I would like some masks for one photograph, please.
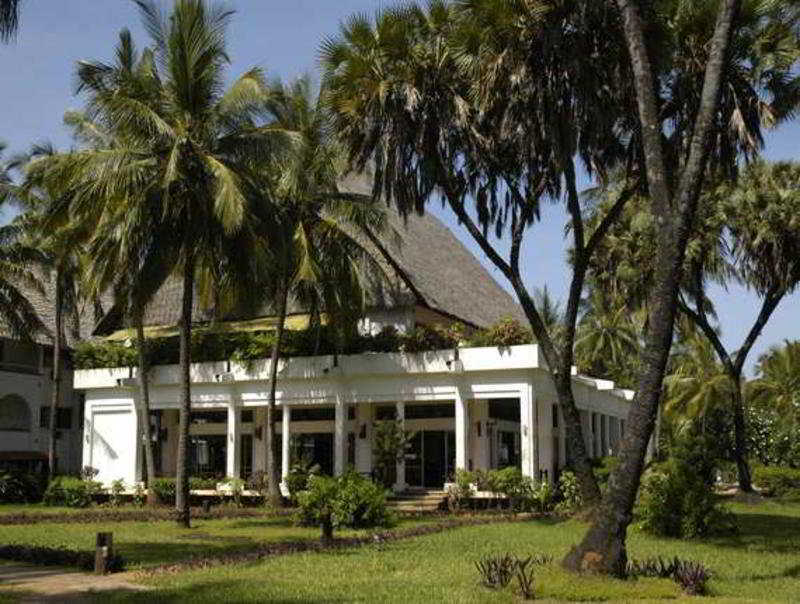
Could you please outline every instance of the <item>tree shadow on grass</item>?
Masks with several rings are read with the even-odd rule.
[[[758,552],[783,554],[788,553],[800,554],[800,518],[791,516],[741,512],[736,514],[739,524],[739,534],[735,536],[710,539],[709,542],[720,547],[747,548],[752,551]]]

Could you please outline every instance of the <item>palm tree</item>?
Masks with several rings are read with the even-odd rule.
[[[253,231],[253,202],[258,192],[252,166],[271,155],[276,145],[284,145],[286,138],[258,120],[267,93],[260,69],[253,68],[224,88],[225,67],[229,61],[225,47],[225,29],[233,12],[202,0],[177,0],[168,19],[153,0],[136,0],[145,28],[151,39],[153,60],[122,81],[116,68],[101,62],[80,62],[78,69],[79,91],[88,95],[87,116],[113,134],[117,146],[111,149],[81,150],[53,163],[51,177],[69,178],[76,191],[70,203],[70,215],[84,224],[106,224],[129,209],[156,204],[157,232],[169,263],[163,272],[177,274],[183,288],[179,330],[181,379],[179,436],[177,459],[176,509],[179,525],[190,525],[188,491],[188,437],[191,402],[190,345],[195,291],[210,292],[224,269],[252,270],[252,257],[260,248]],[[123,42],[132,45],[129,34]]]
[[[740,3],[736,0],[725,0],[719,3],[715,25],[704,49],[707,54],[699,61],[702,83],[698,90],[696,108],[683,129],[687,153],[679,154],[683,168],[679,175],[667,158],[663,137],[664,127],[658,94],[664,89],[658,85],[661,74],[656,68],[673,70],[671,60],[656,66],[647,43],[658,25],[653,11],[642,15],[641,5],[633,0],[617,0],[616,4],[622,17],[626,42],[630,53],[637,95],[641,142],[646,160],[640,168],[646,174],[653,215],[660,226],[647,337],[643,351],[636,398],[632,404],[619,457],[620,464],[611,474],[605,502],[580,544],[573,548],[563,562],[568,569],[625,575],[627,565],[626,536],[662,394],[662,383],[672,341],[680,279],[690,226],[693,220],[709,156],[714,150],[714,122],[720,106],[719,100],[728,62],[728,52]],[[644,37],[647,28],[651,36]]]
[[[664,418],[675,430],[679,431],[688,426],[694,425],[698,421],[705,427],[705,418],[715,410],[728,408],[731,401],[731,385],[725,370],[715,357],[716,353],[707,338],[699,333],[695,333],[682,342],[677,353],[673,355],[670,372],[665,379]]]
[[[331,137],[330,117],[320,98],[315,99],[309,78],[303,77],[289,86],[275,85],[268,106],[276,125],[299,136],[298,144],[265,168],[265,176],[279,201],[273,227],[268,235],[274,268],[266,275],[271,283],[266,284],[278,318],[276,333],[271,356],[270,387],[265,426],[266,470],[270,500],[279,501],[277,470],[274,458],[274,413],[278,367],[289,300],[293,301],[317,315],[324,311],[330,326],[345,334],[353,330],[364,304],[364,272],[377,267],[362,242],[384,229],[385,212],[368,197],[345,193],[338,189],[347,165],[342,147]]]
[[[56,473],[57,412],[62,396],[63,353],[66,334],[65,323],[72,326],[73,336],[78,334],[80,297],[79,284],[81,279],[82,253],[75,228],[68,227],[53,229],[46,226],[47,217],[53,206],[63,204],[70,191],[62,184],[54,181],[40,182],[33,171],[15,193],[24,211],[16,222],[22,227],[26,243],[40,251],[53,275],[53,309],[54,323],[52,332],[53,342],[53,384],[49,412],[48,470],[51,477]],[[49,145],[36,146],[28,157],[21,159],[20,168],[24,172],[24,166],[36,161],[37,157],[53,155],[54,151]]]
[[[35,335],[49,333],[28,296],[28,292],[35,291],[43,294],[44,290],[39,276],[34,269],[46,265],[46,259],[39,250],[26,244],[23,239],[24,230],[20,224],[12,223],[0,227],[0,321],[13,337],[30,340]],[[0,161],[0,205],[19,202],[16,196],[17,188],[11,178],[11,173],[17,162]],[[0,159],[5,149],[5,144],[0,141]]]
[[[687,297],[693,300],[693,304],[682,298],[680,308],[700,328],[713,346],[729,378],[731,390],[734,425],[734,447],[740,490],[752,491],[747,452],[747,435],[742,374],[747,357],[759,335],[782,300],[795,289],[800,281],[800,221],[795,210],[799,201],[796,183],[800,175],[800,165],[784,162],[771,164],[758,160],[745,167],[736,183],[721,185],[707,196],[706,207],[717,207],[727,229],[725,240],[717,247],[723,247],[729,272],[733,278],[756,292],[762,300],[761,307],[749,331],[738,349],[729,351],[712,324],[714,318],[708,311],[705,299],[705,281],[708,275],[713,275],[720,270],[705,258],[713,259],[715,254],[700,255],[701,260],[689,263],[689,284]]]
[[[575,352],[578,366],[589,375],[608,378],[625,387],[631,387],[640,349],[640,337],[641,329],[631,317],[631,312],[624,304],[618,303],[610,307],[596,288],[589,299],[590,305],[580,319],[575,342]]]
[[[569,454],[578,475],[584,501],[590,504],[599,501],[600,492],[589,463],[571,384],[574,330],[589,257],[630,196],[628,187],[597,228],[587,233],[576,187],[576,155],[591,172],[607,173],[629,152],[625,140],[632,136],[633,94],[618,19],[600,3],[581,4],[529,2],[521,0],[479,0],[450,3],[436,0],[423,9],[413,3],[381,12],[373,25],[366,16],[353,16],[343,27],[339,38],[326,41],[322,49],[330,105],[337,131],[346,142],[352,164],[361,169],[371,162],[375,168],[375,194],[393,201],[403,213],[423,211],[427,200],[439,194],[490,260],[499,268],[515,290],[549,368],[566,424]],[[526,231],[538,220],[540,202],[559,199],[564,192],[575,247],[574,268],[564,315],[563,342],[555,341],[533,296],[520,276],[520,252]],[[512,241],[507,258],[488,238],[489,230]],[[615,88],[604,85],[609,80],[623,84]]]
[[[757,378],[749,383],[749,392],[752,403],[774,410],[785,419],[791,420],[795,425],[800,419],[800,341],[790,341],[786,340],[783,346],[773,346],[767,352],[760,356],[756,368]]]
[[[19,6],[20,0],[0,0],[0,41],[7,41],[16,34],[19,20]]]

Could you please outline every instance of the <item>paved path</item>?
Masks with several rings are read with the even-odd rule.
[[[43,602],[48,603],[63,602],[76,603],[89,601],[89,594],[111,590],[141,591],[148,588],[128,582],[121,574],[103,576],[99,576],[59,567],[47,567],[13,563],[14,564],[0,564],[0,593],[9,593],[20,592],[20,602],[31,603]]]

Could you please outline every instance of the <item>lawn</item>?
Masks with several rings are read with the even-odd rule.
[[[545,551],[559,558],[581,537],[586,525],[576,521],[539,520],[468,527],[390,543],[324,553],[304,553],[275,557],[265,561],[142,578],[132,577],[151,586],[155,591],[143,594],[127,593],[98,596],[98,602],[333,602],[514,602],[520,600],[511,587],[499,593],[480,586],[473,562],[483,555],[508,551],[521,555]],[[629,539],[629,554],[635,557],[676,556],[700,560],[713,570],[710,587],[716,602],[765,601],[797,601],[800,596],[800,507],[767,502],[758,505],[732,504],[742,527],[739,536],[701,541],[658,540],[632,529]],[[113,530],[118,549],[137,567],[199,555],[208,555],[245,550],[264,542],[318,538],[317,530],[294,527],[284,518],[257,518],[198,521],[190,531],[180,529],[171,522],[99,524],[93,525],[56,524],[1,527],[4,543],[13,540],[51,545],[63,544],[83,548],[90,547],[96,530]],[[671,580],[643,579],[628,582],[594,577],[575,578],[553,564],[537,574],[537,597],[554,600],[609,600],[616,601],[649,600],[680,597],[679,589]]]
[[[211,556],[250,550],[267,543],[319,539],[319,528],[295,526],[289,516],[268,515],[265,511],[264,516],[256,517],[220,519],[194,519],[190,530],[178,527],[174,521],[65,523],[46,523],[0,526],[0,544],[22,544],[93,551],[97,532],[113,532],[115,551],[124,557],[129,570],[183,560],[197,556]],[[401,520],[399,527],[406,528],[430,519]],[[352,530],[339,533],[346,536],[360,534]]]
[[[514,602],[519,600],[511,588],[499,593],[480,587],[472,561],[487,553],[511,551],[521,556],[536,551],[548,552],[559,558],[582,534],[586,526],[576,521],[559,522],[545,520],[470,527],[384,545],[326,553],[307,553],[278,557],[259,563],[157,576],[143,580],[157,591],[147,594],[120,594],[103,600],[121,602],[310,602]],[[637,557],[676,555],[705,562],[715,574],[709,585],[716,602],[763,601],[797,601],[800,596],[800,507],[765,502],[757,506],[735,503],[732,507],[740,519],[741,534],[735,537],[695,542],[652,538],[632,530],[629,540],[630,555]],[[645,579],[629,582],[592,577],[577,578],[562,571],[555,564],[540,571],[537,581],[537,597],[558,600],[646,600],[680,597],[679,589],[671,580]]]

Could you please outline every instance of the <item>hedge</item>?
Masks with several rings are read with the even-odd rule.
[[[296,331],[286,330],[282,344],[281,356],[285,358],[334,354],[358,354],[366,352],[417,352],[446,349],[458,346],[506,346],[533,343],[532,333],[513,319],[504,319],[492,327],[476,331],[465,338],[466,327],[459,324],[443,327],[418,326],[409,333],[402,333],[390,326],[373,335],[354,335],[344,338],[329,326]],[[203,330],[192,333],[192,361],[199,362],[231,360],[245,362],[270,358],[275,336],[274,331],[234,332]],[[115,341],[82,341],[75,346],[74,363],[77,370],[109,367],[130,367],[138,365],[137,348]],[[177,364],[179,355],[178,337],[148,339],[146,343],[146,357],[149,365]]]

